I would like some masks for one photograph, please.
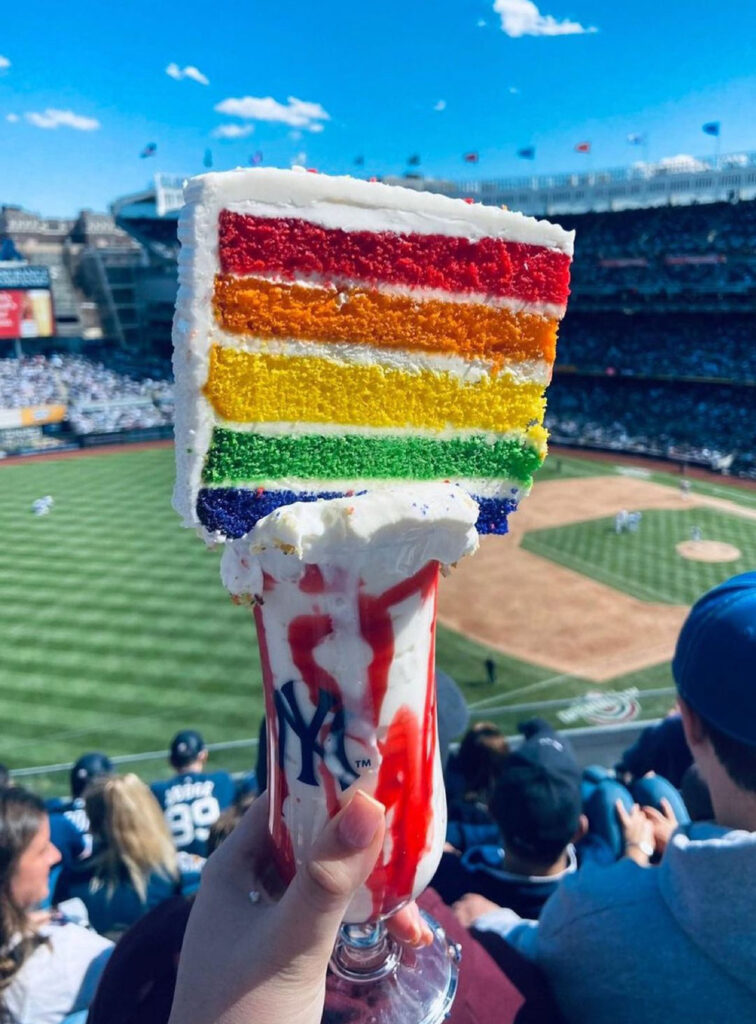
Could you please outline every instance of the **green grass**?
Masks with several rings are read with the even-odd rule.
[[[210,743],[256,736],[262,709],[261,680],[256,642],[249,612],[230,603],[219,580],[217,552],[210,552],[190,531],[182,529],[169,504],[174,472],[171,448],[0,466],[0,746],[0,760],[13,768],[71,761],[86,749],[105,749],[111,756],[163,750],[177,728],[198,727]],[[539,702],[566,701],[596,686],[498,653],[444,628],[438,629],[438,664],[460,682],[477,716],[493,717],[509,730]],[[615,472],[614,466],[564,456],[548,461],[539,479],[600,475]],[[611,687],[668,688],[671,684],[666,665],[611,682]],[[254,759],[251,749],[236,749],[212,755],[216,767],[245,770]],[[67,779],[61,773],[29,780],[40,792],[64,791]],[[56,503],[50,516],[36,518],[30,513],[33,499],[51,493]],[[142,776],[152,779],[168,771],[162,757],[135,765]],[[668,706],[668,696],[643,700],[643,714],[657,714]],[[702,581],[669,600],[692,600],[709,582]],[[694,512],[706,536],[731,537],[711,532],[703,511]],[[484,661],[490,657],[496,665],[496,684],[488,682]],[[547,703],[543,713],[557,724],[557,707]],[[729,567],[712,567],[719,580],[734,570]],[[595,564],[599,551],[589,543],[588,561]],[[724,495],[736,499],[740,492],[726,488]],[[607,542],[632,540],[609,536]]]
[[[645,601],[678,604],[691,604],[705,591],[735,574],[756,567],[756,520],[708,508],[689,508],[681,511],[652,510],[644,512],[638,533],[615,534],[613,517],[582,522],[566,526],[528,532],[521,543],[524,548]],[[676,552],[676,543],[690,539],[694,526],[700,527],[704,539],[724,541],[741,550],[741,557],[735,561],[723,563],[706,563],[683,558]]]

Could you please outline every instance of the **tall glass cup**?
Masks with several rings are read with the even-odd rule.
[[[441,511],[428,515],[429,502],[413,503],[404,491],[396,509],[382,492],[317,504],[334,506],[325,530],[320,515],[313,544],[302,539],[314,511],[281,510],[277,529],[263,520],[236,551],[224,556],[224,579],[237,594],[246,571],[258,572],[252,597],[262,665],[267,721],[269,824],[279,872],[289,882],[329,820],[359,787],[386,806],[387,829],[383,848],[372,873],[350,903],[329,971],[327,1009],[338,1019],[338,1006],[350,1005],[349,1020],[391,1024],[436,1022],[448,1011],[456,985],[456,954],[434,921],[435,944],[420,950],[401,949],[388,935],[383,921],[421,893],[433,877],[442,853],[446,829],[446,805],[437,735],[434,652],[440,563],[454,561],[474,547],[475,504],[461,492],[448,486],[440,488]]]

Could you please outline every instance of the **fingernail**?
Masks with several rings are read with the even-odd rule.
[[[380,803],[359,790],[343,811],[339,820],[338,831],[339,838],[347,845],[355,849],[364,849],[370,845],[381,826],[385,808]]]

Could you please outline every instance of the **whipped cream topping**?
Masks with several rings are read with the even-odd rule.
[[[431,560],[447,567],[478,548],[476,525],[478,504],[459,486],[445,483],[413,483],[354,496],[314,502],[298,502],[279,509],[259,521],[250,533],[225,545],[221,566],[222,581],[233,596],[261,594],[263,571],[279,579],[297,580],[308,564],[316,564],[324,570],[344,570],[361,577],[367,592],[381,592],[394,581],[410,577]]]

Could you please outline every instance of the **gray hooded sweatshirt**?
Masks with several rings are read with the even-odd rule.
[[[694,824],[675,832],[659,867],[642,868],[627,858],[607,867],[588,863],[575,874],[564,879],[541,913],[540,923],[514,920],[510,911],[494,912],[477,919],[475,928],[499,932],[545,973],[557,1002],[568,1021],[584,1024],[668,1024],[676,1022],[756,1021],[756,833],[726,830],[711,824]]]

